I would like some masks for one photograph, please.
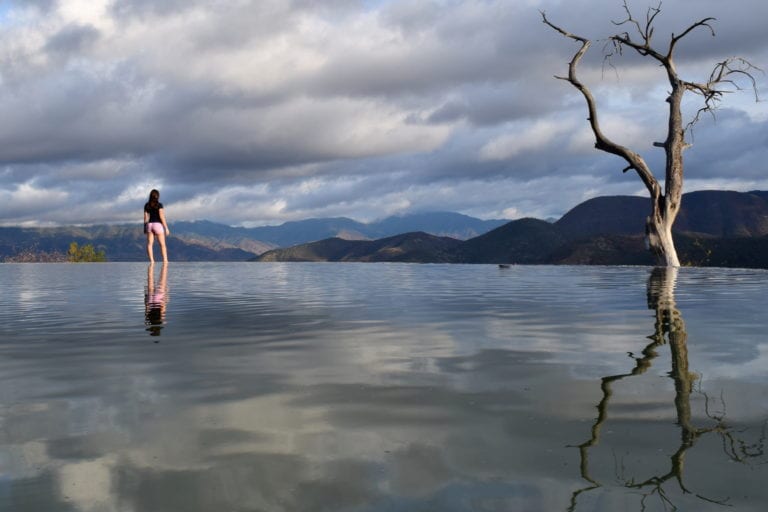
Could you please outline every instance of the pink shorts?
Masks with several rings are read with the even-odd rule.
[[[165,234],[165,231],[162,223],[156,222],[151,222],[147,224],[147,233],[152,233],[156,235]]]

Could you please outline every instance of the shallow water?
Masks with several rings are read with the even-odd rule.
[[[110,262],[106,264],[0,264],[0,511],[396,511],[717,510],[762,511],[768,501],[768,457],[765,453],[768,406],[767,271],[682,268],[677,274],[644,268],[519,266],[505,269],[484,265],[171,263],[164,276],[162,266]]]

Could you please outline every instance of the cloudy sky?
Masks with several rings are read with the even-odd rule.
[[[39,225],[137,222],[149,189],[160,188],[169,221],[204,219],[235,225],[255,226],[314,217],[342,216],[368,221],[403,212],[449,210],[484,218],[557,217],[586,198],[608,194],[645,194],[637,175],[622,173],[623,161],[593,149],[583,101],[568,84],[552,76],[563,73],[576,45],[542,24],[539,10],[545,10],[552,21],[589,38],[599,39],[618,31],[610,22],[626,16],[618,0],[0,0],[0,225]],[[686,157],[686,189],[768,190],[768,106],[748,90],[728,95],[714,119],[707,117],[697,124]],[[693,31],[678,47],[678,68],[684,79],[703,82],[717,61],[739,55],[768,71],[768,3],[763,0],[666,0],[654,37],[660,48],[696,20],[713,15],[716,38],[706,30]],[[641,153],[658,169],[662,152],[651,144],[665,137],[665,77],[657,66],[628,54],[605,67],[602,43],[596,42],[581,72],[597,97],[606,134]],[[649,3],[645,0],[627,0],[633,12],[644,20]],[[760,96],[768,100],[768,75],[757,73]],[[699,105],[692,95],[685,105],[689,116]]]

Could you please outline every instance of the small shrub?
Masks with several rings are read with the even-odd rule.
[[[67,254],[69,262],[106,262],[106,255],[104,250],[97,251],[92,244],[88,244],[81,247],[76,242],[72,242],[69,247],[68,253]]]

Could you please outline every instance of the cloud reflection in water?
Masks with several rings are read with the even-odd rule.
[[[575,510],[616,510],[617,505],[638,507],[642,490],[630,487],[669,473],[672,457],[685,446],[684,488],[751,510],[766,500],[766,464],[734,464],[713,439],[738,430],[748,445],[756,443],[765,418],[764,381],[755,373],[742,380],[718,373],[719,360],[703,358],[723,342],[707,335],[707,324],[728,320],[736,345],[756,347],[750,354],[762,354],[762,339],[738,328],[742,318],[754,319],[767,275],[753,272],[740,283],[743,299],[716,313],[684,299],[712,270],[683,269],[678,279],[677,302],[647,309],[646,292],[661,282],[649,269],[520,267],[501,271],[489,266],[175,264],[164,286],[173,287],[173,301],[167,302],[162,344],[149,344],[135,321],[144,305],[136,299],[146,277],[144,265],[114,265],[88,280],[73,266],[40,267],[50,274],[36,296],[36,303],[77,284],[84,288],[80,307],[98,311],[112,322],[29,325],[15,315],[5,323],[0,354],[3,481],[0,502],[14,510],[415,510],[567,510],[574,492],[596,483],[601,486],[578,494]],[[675,506],[719,510],[719,506],[682,492],[668,478],[665,494]],[[729,430],[696,433],[718,423],[719,401],[709,400],[711,419],[702,413],[705,397],[718,398],[723,388]],[[606,399],[597,439],[586,447],[588,461],[573,446],[594,434],[595,405]],[[3,273],[0,282],[11,297],[24,292],[28,282]],[[707,282],[713,297],[730,285],[726,276]],[[703,378],[686,384],[685,360]],[[48,308],[50,316],[73,314],[66,306]],[[679,399],[688,392],[689,415]]]

